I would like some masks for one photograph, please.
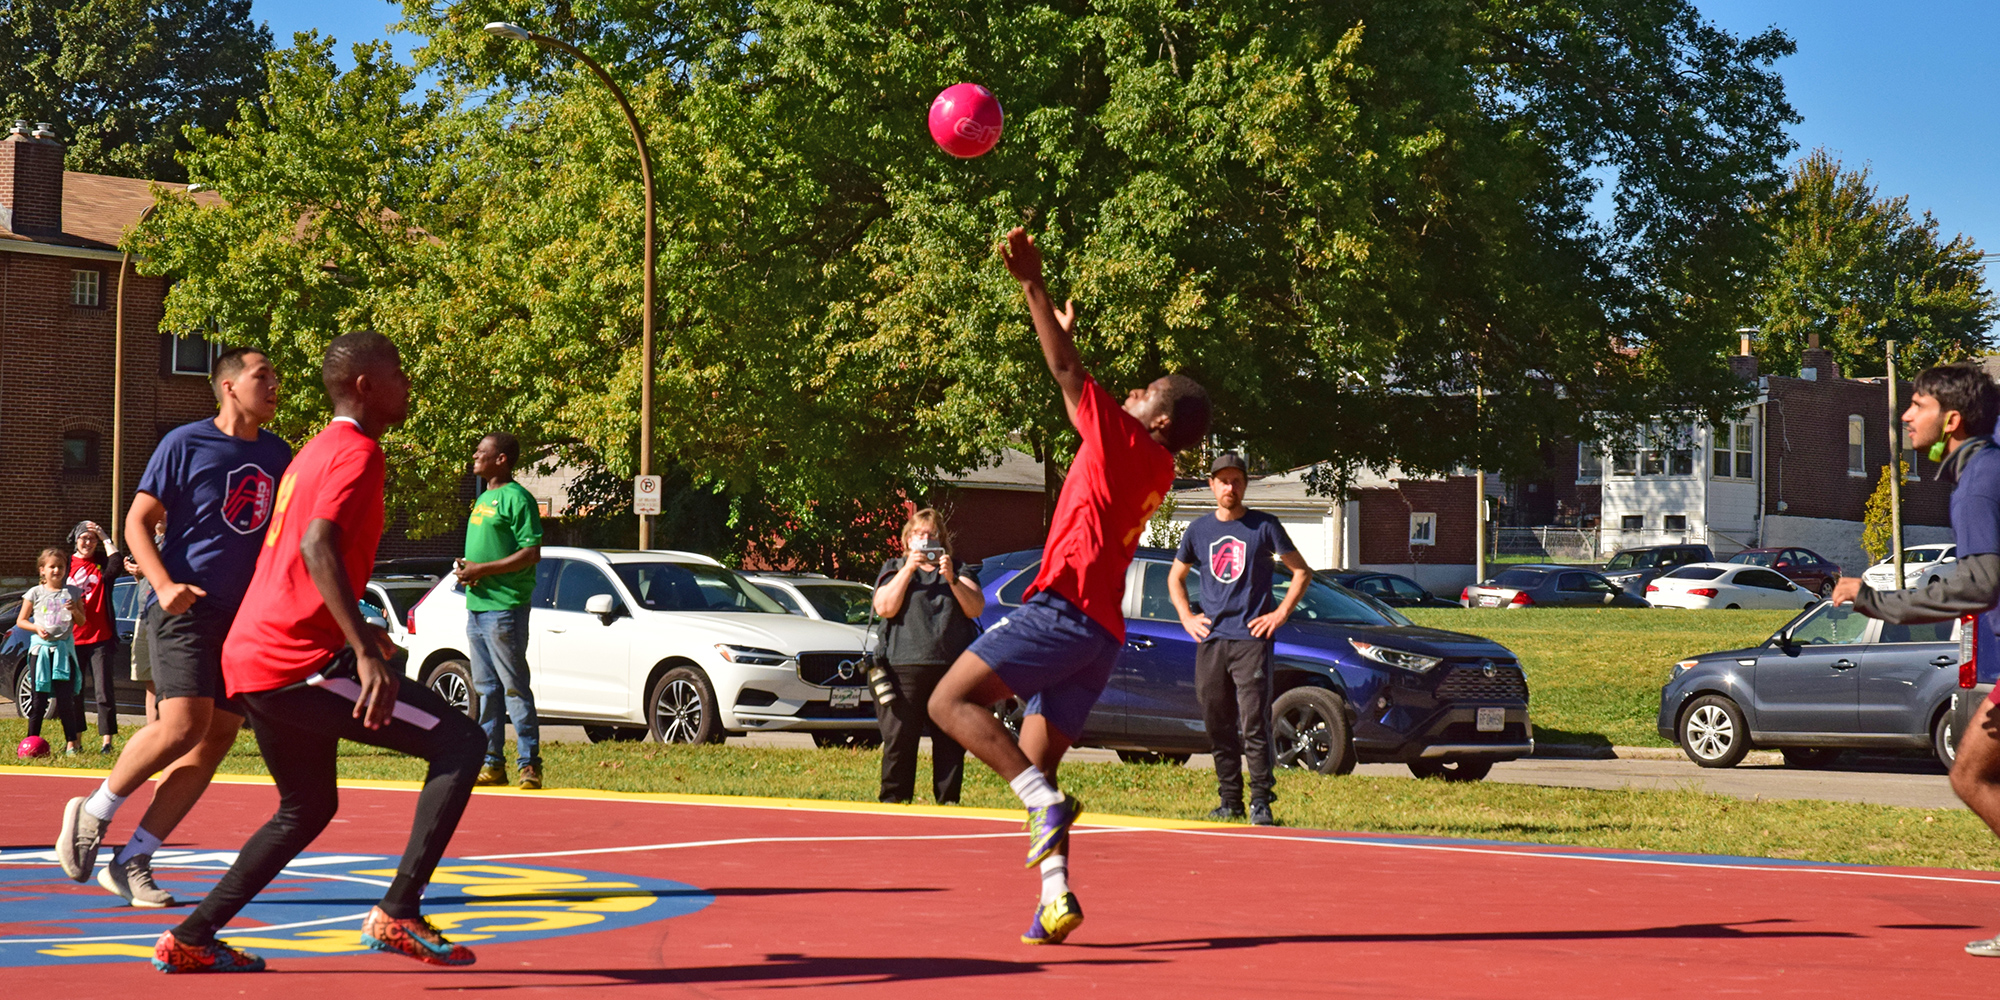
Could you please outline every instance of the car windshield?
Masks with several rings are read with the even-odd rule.
[[[1613,556],[1604,567],[1606,571],[1613,571],[1651,568],[1657,565],[1661,554],[1659,550],[1640,550],[1636,551],[1621,551]]]
[[[798,590],[826,620],[858,625],[867,623],[871,612],[873,589],[861,584],[848,583],[804,584],[794,584]]]
[[[1291,621],[1317,621],[1341,624],[1370,625],[1413,625],[1412,621],[1386,605],[1358,593],[1314,579],[1308,581],[1306,591],[1292,613]],[[1282,602],[1291,584],[1290,577],[1274,580],[1273,596]]]
[[[1719,567],[1707,566],[1690,566],[1680,568],[1666,574],[1667,578],[1698,580],[1714,580],[1726,571]]]
[[[1541,571],[1515,569],[1502,572],[1493,579],[1493,586],[1516,589],[1533,589],[1540,586],[1545,581],[1547,574]]]
[[[648,610],[673,611],[745,612],[784,614],[784,609],[728,568],[702,564],[621,562],[613,564],[613,568],[640,605]]]
[[[1850,606],[1822,604],[1812,613],[1793,626],[1790,632],[1791,641],[1800,645],[1849,644],[1858,643],[1866,630],[1868,619]]]
[[[1902,557],[1903,562],[1907,563],[1920,562],[1934,562],[1940,560],[1945,552],[1945,548],[1915,548],[1905,550]]]
[[[1744,552],[1731,557],[1728,561],[1734,563],[1768,567],[1772,565],[1776,558],[1776,554],[1768,552]]]

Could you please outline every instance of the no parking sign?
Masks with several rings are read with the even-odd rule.
[[[641,515],[658,515],[661,511],[662,477],[655,475],[634,477],[634,512]]]

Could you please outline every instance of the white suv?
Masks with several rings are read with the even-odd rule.
[[[864,629],[787,614],[753,585],[708,556],[674,551],[610,551],[544,546],[530,612],[528,657],[539,716],[543,722],[581,723],[592,740],[653,738],[661,742],[708,743],[744,731],[805,730],[830,737],[875,729],[874,707],[859,660]],[[468,659],[464,593],[454,576],[445,576],[410,613],[409,674],[477,717]]]

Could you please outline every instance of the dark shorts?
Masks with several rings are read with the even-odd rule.
[[[157,603],[149,608],[141,627],[150,629],[148,646],[152,657],[152,677],[159,702],[179,697],[197,697],[211,700],[216,708],[241,716],[246,710],[239,700],[227,696],[221,667],[223,647],[235,615],[235,608],[220,607],[198,599],[188,610],[176,615],[165,614]]]
[[[1122,647],[1118,640],[1064,597],[1043,590],[989,628],[969,648],[1001,678],[1013,693],[1026,701],[1026,714],[1037,714],[1073,741],[1081,736],[1086,719],[1107,684]]]

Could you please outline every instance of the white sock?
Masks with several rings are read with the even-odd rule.
[[[82,808],[95,818],[108,822],[113,819],[117,810],[128,797],[113,793],[110,789],[108,778],[97,791],[87,798]]]
[[[1067,871],[1066,854],[1052,854],[1043,861],[1040,866],[1042,881],[1040,902],[1045,905],[1070,891],[1067,879]]]
[[[1043,808],[1058,805],[1063,801],[1063,797],[1035,766],[1031,765],[1009,782],[1011,787],[1027,808]]]
[[[136,856],[148,856],[156,852],[162,845],[163,840],[141,827],[136,827],[132,839],[114,856],[113,863],[122,864]]]

